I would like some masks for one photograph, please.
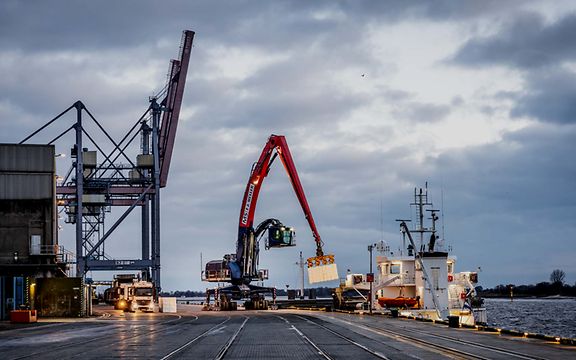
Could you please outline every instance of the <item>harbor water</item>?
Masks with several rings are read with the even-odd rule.
[[[526,332],[557,336],[567,338],[576,338],[576,298],[538,298],[520,299],[516,298],[512,301],[509,299],[485,299],[485,305],[487,310],[488,324],[491,326]]]

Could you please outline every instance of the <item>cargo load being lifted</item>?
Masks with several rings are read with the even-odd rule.
[[[293,229],[286,226],[276,219],[267,219],[254,228],[254,216],[259,193],[264,179],[268,175],[271,166],[276,157],[280,158],[286,170],[310,228],[316,245],[316,256],[307,259],[309,279],[310,283],[334,280],[339,278],[333,255],[324,255],[323,244],[317,229],[293,161],[291,154],[284,136],[271,134],[258,160],[253,167],[245,190],[240,213],[236,253],[225,255],[223,259],[207,262],[202,280],[210,282],[231,282],[232,286],[207,290],[207,303],[212,294],[220,304],[220,308],[226,310],[235,308],[235,303],[231,303],[230,299],[251,298],[244,305],[248,308],[267,308],[267,304],[262,295],[266,293],[273,293],[275,289],[249,285],[253,281],[260,281],[268,278],[267,270],[258,269],[259,241],[267,230],[268,234],[265,246],[268,249],[295,246],[295,233]]]

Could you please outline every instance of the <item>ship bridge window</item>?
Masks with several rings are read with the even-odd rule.
[[[390,274],[400,274],[400,264],[391,264],[390,269]]]
[[[448,268],[447,269],[448,273],[453,273],[453,269],[454,265],[452,262],[450,262],[447,264]]]
[[[431,268],[432,272],[432,282],[435,289],[435,290],[439,290],[439,278],[440,268],[438,267],[433,267]]]

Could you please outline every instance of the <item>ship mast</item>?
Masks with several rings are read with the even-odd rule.
[[[426,181],[424,189],[420,188],[421,189],[414,188],[414,202],[409,205],[416,207],[416,220],[415,229],[411,230],[411,232],[419,234],[418,239],[418,248],[413,250],[417,252],[421,252],[425,251],[425,233],[431,233],[436,239],[436,221],[439,219],[437,213],[440,211],[436,209],[426,209],[426,207],[432,207],[433,205],[429,200],[427,183]],[[424,226],[424,215],[425,211],[431,212],[432,227],[428,228]],[[434,251],[433,246],[428,248],[429,251]]]

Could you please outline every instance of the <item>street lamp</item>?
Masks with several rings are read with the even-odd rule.
[[[295,265],[297,265],[300,267],[301,273],[301,288],[300,299],[304,299],[304,266],[305,264],[303,258],[302,253],[300,250],[300,255],[299,262],[296,262]]]
[[[373,267],[372,257],[373,258],[372,254],[373,250],[377,245],[376,243],[374,244],[368,245],[368,249],[370,256],[370,269],[368,274],[367,275],[367,280],[370,284],[369,297],[369,313],[372,314],[373,294],[373,284],[374,280]]]

